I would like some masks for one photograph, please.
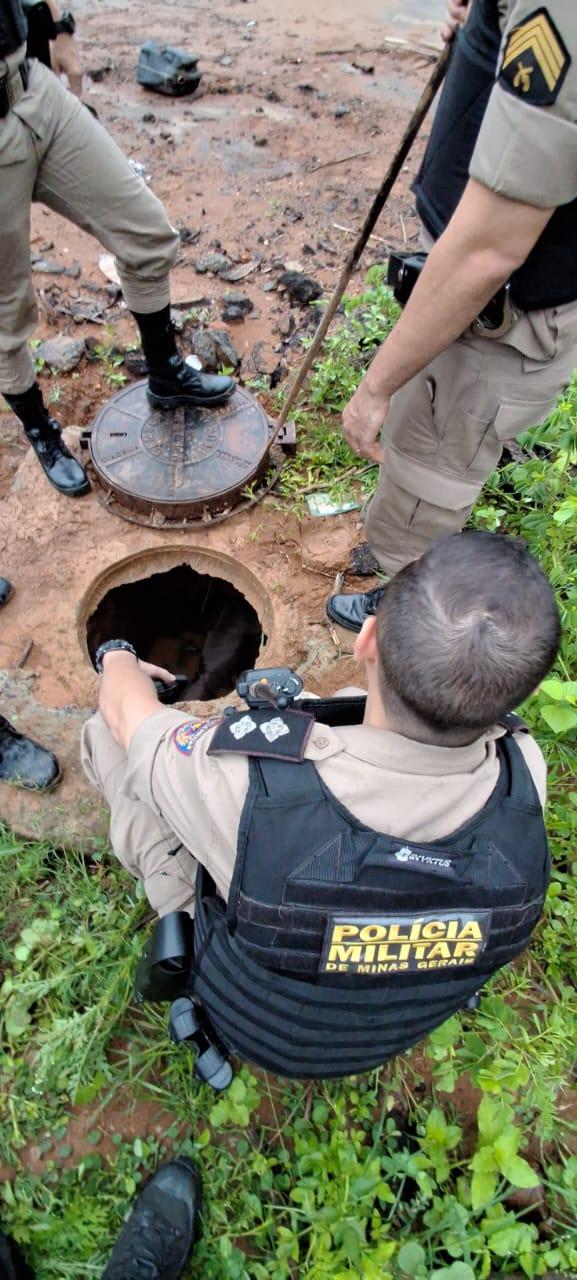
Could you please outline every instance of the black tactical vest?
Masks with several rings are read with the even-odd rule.
[[[228,1050],[284,1077],[341,1077],[372,1069],[412,1045],[466,1004],[494,972],[524,950],[541,913],[548,881],[549,855],[542,811],[528,767],[512,735],[497,741],[501,773],[491,798],[474,819],[441,841],[419,844],[374,832],[355,819],[326,788],[312,762],[288,763],[282,737],[276,745],[285,758],[250,758],[250,786],[240,823],[236,863],[227,907],[202,867],[199,872],[194,937],[194,992]],[[272,713],[250,710],[255,721]],[[252,754],[242,740],[235,749]],[[210,753],[218,747],[216,731]]]
[[[419,215],[430,234],[436,238],[444,231],[460,199],[469,176],[469,166],[498,68],[501,39],[497,0],[474,0],[470,17],[464,29],[457,34],[446,79],[421,167],[413,187]],[[577,199],[557,209],[528,258],[511,279],[511,296],[517,306],[526,311],[560,305],[577,299]]]
[[[27,23],[19,0],[0,0],[0,59],[5,57],[17,51],[19,47],[26,43],[27,35]],[[0,78],[3,72],[0,64]]]

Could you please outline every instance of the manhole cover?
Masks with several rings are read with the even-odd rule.
[[[146,394],[147,382],[141,382],[122,391],[108,402],[94,422],[89,442],[91,460],[97,481],[104,490],[108,506],[112,503],[118,514],[152,524],[194,521],[234,506],[245,487],[260,477],[268,463],[269,424],[264,411],[247,392],[239,387],[227,403],[215,409],[187,407],[164,413],[150,407]]]

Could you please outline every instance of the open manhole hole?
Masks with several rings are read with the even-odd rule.
[[[106,571],[88,592],[80,606],[79,627],[82,646],[93,662],[97,647],[107,639],[124,638],[131,642],[141,657],[189,678],[179,697],[183,700],[215,700],[233,691],[240,671],[254,666],[265,643],[271,620],[268,596],[254,575],[230,558],[203,551],[190,555],[180,552],[151,552],[137,555]]]

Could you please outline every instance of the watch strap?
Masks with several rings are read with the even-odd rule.
[[[122,639],[111,639],[106,641],[98,647],[94,659],[94,664],[97,672],[102,675],[103,669],[103,659],[106,654],[113,651],[125,651],[131,653],[135,658],[139,658],[134,647],[129,641]]]

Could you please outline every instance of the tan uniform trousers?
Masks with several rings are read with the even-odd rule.
[[[420,555],[439,535],[461,530],[483,486],[499,461],[504,441],[545,420],[577,365],[577,303],[521,317],[507,336],[500,340],[464,335],[394,395],[383,433],[384,457],[378,487],[366,514],[365,527],[368,544],[385,573],[392,574]]]
[[[132,168],[107,132],[49,70],[35,60],[30,63],[29,85],[7,116],[0,120],[0,390],[13,394],[23,393],[34,383],[35,369],[26,343],[34,331],[37,313],[30,269],[30,202],[41,202],[96,237],[104,247],[114,254],[128,308],[146,314],[163,308],[170,302],[168,273],[178,254],[178,235],[171,226],[162,205]]]
[[[145,803],[128,797],[123,790],[127,767],[127,754],[115,741],[100,713],[96,713],[84,724],[82,736],[81,762],[91,784],[104,795],[111,814],[110,841],[116,855],[123,866],[140,881],[152,907],[161,916],[176,910],[184,910],[194,915],[196,862],[161,816]]]

